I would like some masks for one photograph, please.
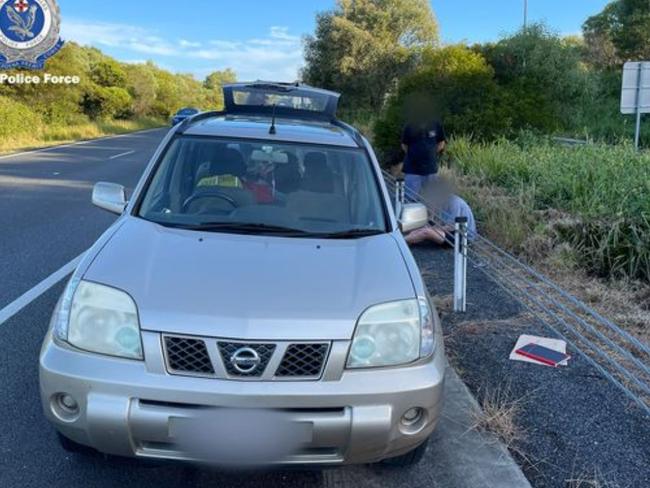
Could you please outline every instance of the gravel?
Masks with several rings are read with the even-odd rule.
[[[530,315],[486,274],[486,270],[469,266],[468,279],[467,313],[454,314],[448,306],[453,288],[453,259],[451,250],[425,246],[413,248],[413,252],[432,295],[439,301],[448,354],[452,363],[479,401],[488,392],[499,390],[521,406],[517,421],[524,432],[523,439],[509,447],[534,487],[599,486],[650,487],[650,417],[628,400],[618,388],[605,379],[574,350],[566,349],[572,357],[567,368],[552,368],[509,360],[508,356],[520,334],[556,337],[550,329]]]

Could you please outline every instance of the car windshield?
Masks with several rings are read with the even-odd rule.
[[[386,224],[378,185],[366,153],[360,149],[327,147],[314,145],[182,136],[174,140],[164,155],[144,193],[138,212],[139,216],[163,225],[195,229],[263,234],[279,233],[298,237],[312,235],[352,237],[386,232]]]
[[[198,113],[198,110],[196,109],[190,108],[187,108],[179,110],[178,115],[192,115]]]

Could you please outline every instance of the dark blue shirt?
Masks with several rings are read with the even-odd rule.
[[[401,142],[407,146],[406,156],[404,162],[403,172],[407,174],[426,175],[436,174],[438,171],[438,158],[437,147],[439,143],[446,140],[444,130],[441,124],[436,122],[423,126],[407,125],[404,129],[402,136]]]

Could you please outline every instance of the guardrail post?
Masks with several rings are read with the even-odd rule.
[[[455,222],[454,262],[454,285],[453,308],[454,312],[466,312],[466,286],[467,264],[467,247],[468,243],[467,234],[467,217],[456,217]]]
[[[403,203],[404,205],[405,193],[405,184],[403,178],[398,178],[395,183],[395,213],[399,220],[401,213]]]

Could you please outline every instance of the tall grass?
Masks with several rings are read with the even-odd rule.
[[[453,163],[462,175],[471,179],[477,187],[496,187],[504,190],[503,201],[495,208],[481,209],[482,201],[473,202],[482,216],[493,220],[491,227],[514,241],[509,243],[511,247],[523,244],[524,233],[546,223],[542,221],[556,210],[565,215],[562,224],[554,226],[556,237],[572,244],[577,251],[578,258],[587,269],[602,276],[627,277],[650,281],[650,153],[637,153],[631,145],[623,144],[610,146],[594,144],[572,147],[560,146],[549,140],[527,136],[515,141],[501,140],[491,143],[478,143],[466,138],[456,138],[449,147]],[[518,211],[514,222],[507,218],[499,218],[499,212],[506,217],[513,212],[513,205]]]
[[[11,135],[0,135],[0,153],[51,145],[124,133],[151,128],[159,127],[164,124],[159,120],[152,118],[141,118],[132,120],[83,121],[78,123],[67,125],[52,125],[36,124],[29,129],[18,132]]]

